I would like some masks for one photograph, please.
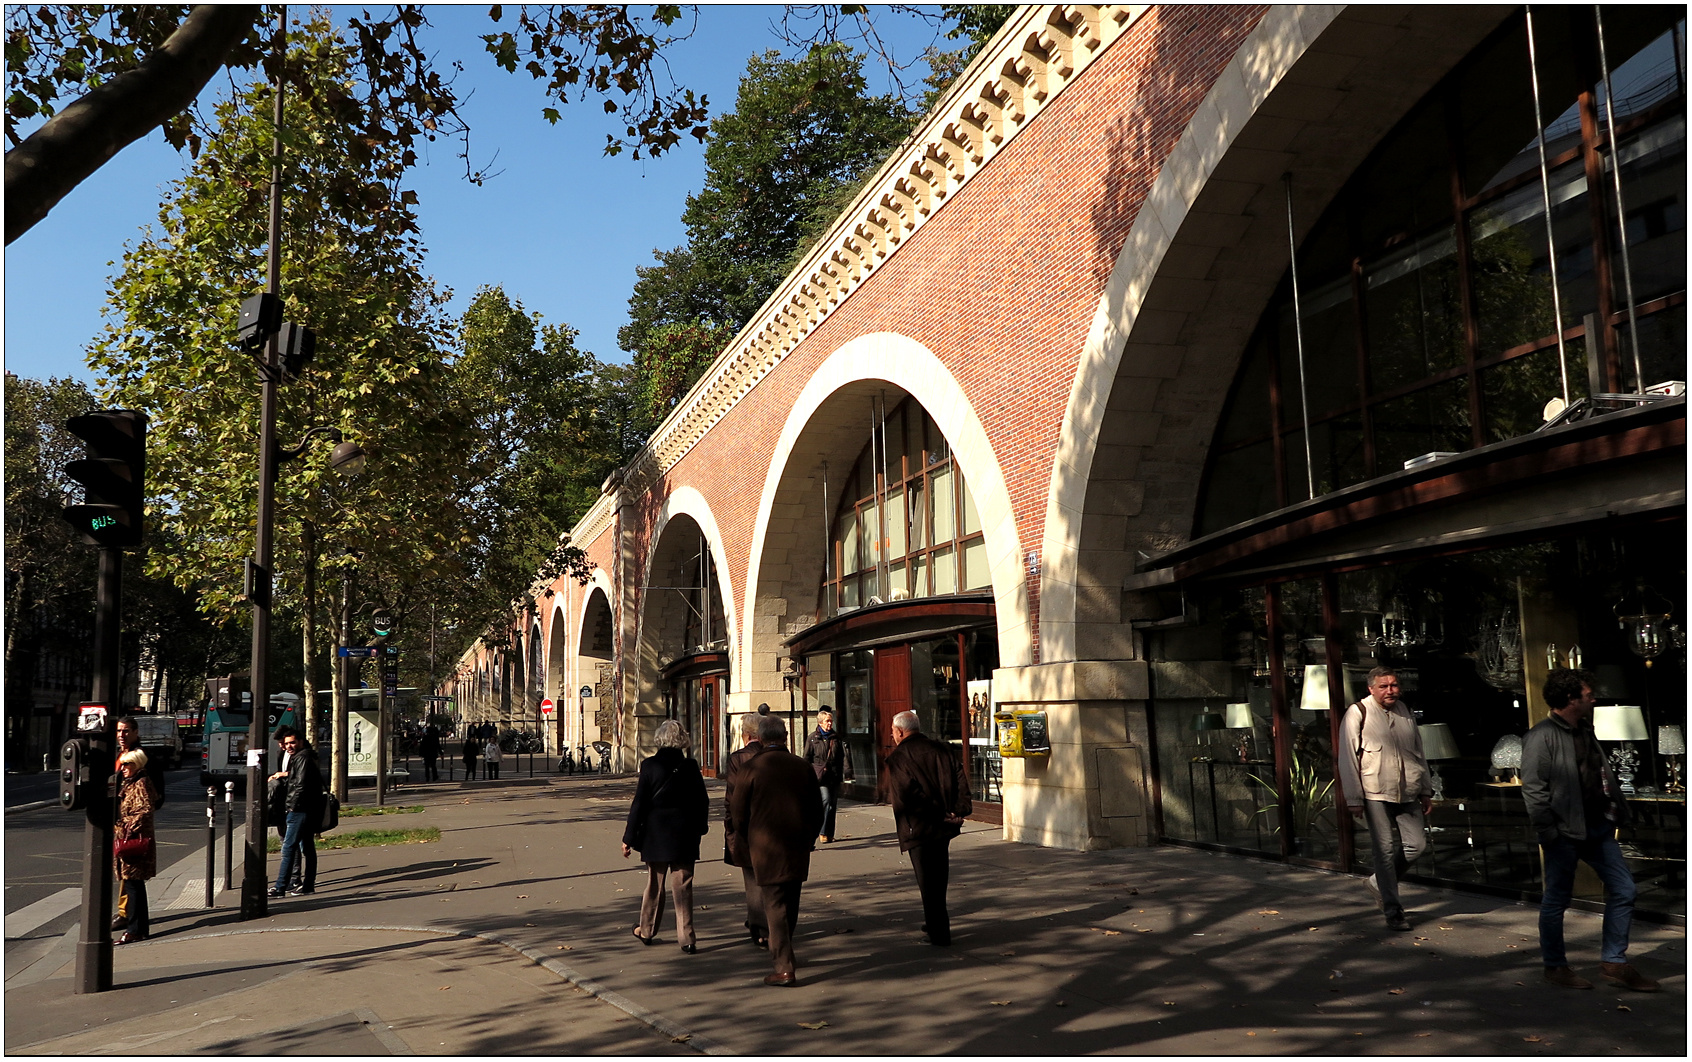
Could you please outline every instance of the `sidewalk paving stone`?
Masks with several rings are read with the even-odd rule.
[[[422,1053],[530,1053],[517,1039],[498,1039],[498,1025],[527,1022],[535,996],[571,998],[592,1015],[570,1053],[717,1051],[740,1054],[1288,1054],[1684,1055],[1685,929],[1636,922],[1631,957],[1665,989],[1652,996],[1608,987],[1576,993],[1542,984],[1533,906],[1407,885],[1415,933],[1387,932],[1359,878],[1174,847],[1079,853],[1003,843],[996,827],[971,823],[952,849],[953,948],[940,950],[919,942],[920,902],[885,806],[845,805],[837,841],[817,851],[796,937],[800,987],[775,993],[761,986],[769,958],[745,942],[740,871],[721,864],[720,784],[694,887],[699,953],[683,954],[670,915],[650,949],[630,940],[646,870],[617,850],[633,780],[582,776],[535,785],[498,782],[407,787],[392,802],[426,806],[404,824],[438,826],[440,842],[321,852],[317,894],[272,901],[268,919],[243,924],[229,907],[156,916],[154,941],[117,951],[120,991],[109,994],[115,1016],[137,999],[212,962],[219,976],[288,977],[287,994],[322,998],[295,1023],[254,1021],[240,1042],[276,1053],[367,1053],[369,1030],[352,1010],[366,1004],[401,1042]],[[32,987],[42,1005],[18,1008],[8,991],[6,1044],[43,1047],[94,1033],[48,1027],[51,993],[69,994],[69,969]],[[1597,916],[1569,912],[1570,955],[1596,980]],[[367,1004],[354,986],[416,981],[405,1005]],[[213,1028],[169,1045],[173,1053],[222,1053],[233,1038]],[[462,973],[449,992],[426,983],[446,962]]]

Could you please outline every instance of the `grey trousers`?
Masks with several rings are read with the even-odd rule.
[[[663,917],[665,902],[665,882],[667,878],[675,902],[678,942],[683,945],[694,945],[695,939],[692,912],[694,864],[690,863],[647,863],[648,879],[642,899],[640,921],[641,935],[650,938],[656,935]]]
[[[1365,817],[1370,833],[1374,858],[1374,877],[1381,896],[1384,914],[1389,918],[1404,914],[1398,890],[1398,883],[1410,865],[1425,852],[1427,845],[1423,812],[1419,801],[1401,803],[1365,799],[1364,804]]]

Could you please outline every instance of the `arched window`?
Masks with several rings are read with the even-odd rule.
[[[823,593],[826,615],[874,603],[951,594],[992,586],[980,516],[944,436],[920,404],[907,398],[876,423],[874,436],[843,481],[830,484],[831,492],[840,498],[833,525]]]
[[[1548,399],[1563,397],[1565,368],[1570,399],[1685,378],[1685,21],[1682,7],[1604,7],[1617,145],[1613,151],[1592,7],[1536,8],[1534,24],[1565,360],[1560,361],[1525,17],[1519,12],[1411,111],[1353,176],[1299,247],[1304,370],[1299,365],[1290,279],[1284,280],[1247,349],[1211,449],[1195,531],[1201,536],[1311,497],[1381,476],[1424,454],[1469,450],[1536,430]],[[1627,219],[1617,226],[1612,158],[1619,160]],[[1639,344],[1633,347],[1626,276],[1630,270]]]

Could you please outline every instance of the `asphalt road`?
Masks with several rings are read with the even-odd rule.
[[[86,818],[83,812],[69,812],[52,807],[25,811],[8,811],[5,818],[4,911],[8,915],[66,888],[80,888]],[[159,868],[165,868],[195,851],[203,853],[206,839],[204,789],[198,785],[198,765],[166,773],[166,803],[154,816]],[[9,807],[57,795],[57,781],[53,775],[7,776],[6,800]],[[57,927],[61,931],[77,919],[75,909],[43,928]],[[238,795],[233,807],[234,822],[238,825],[245,821],[245,803]],[[217,815],[220,873],[222,865],[223,812],[220,805]],[[34,789],[20,783],[37,779],[43,788],[43,795],[24,797]]]

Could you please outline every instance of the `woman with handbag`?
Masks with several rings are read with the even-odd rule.
[[[145,882],[156,875],[156,851],[154,841],[154,812],[159,803],[158,794],[146,771],[147,755],[137,747],[123,753],[119,760],[119,781],[118,812],[114,832],[114,863],[124,896],[128,922],[124,933],[113,942],[120,945],[147,939],[151,931]]]
[[[709,801],[698,763],[686,754],[691,740],[680,722],[667,719],[655,734],[656,753],[642,762],[621,848],[625,858],[638,849],[648,867],[648,878],[642,899],[639,923],[632,933],[644,946],[654,943],[663,914],[666,876],[675,902],[678,937],[683,951],[691,955],[697,951],[692,915],[693,876],[700,849],[700,838],[708,831]]]

